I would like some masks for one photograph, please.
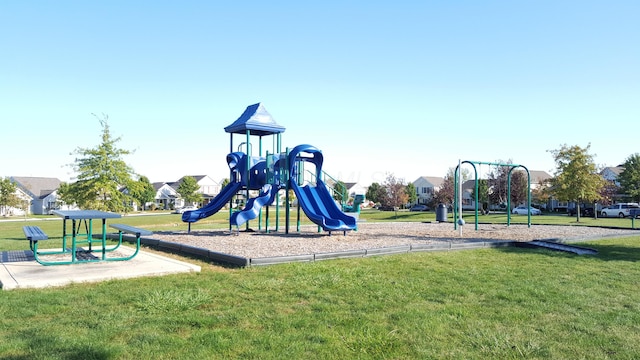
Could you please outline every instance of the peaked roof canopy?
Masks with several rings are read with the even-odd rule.
[[[279,126],[261,103],[257,103],[247,107],[243,114],[233,123],[225,128],[225,132],[229,133],[246,134],[248,130],[251,135],[257,135],[262,136],[267,135],[271,135],[284,132],[285,128],[280,125]]]

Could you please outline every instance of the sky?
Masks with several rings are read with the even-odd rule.
[[[616,166],[640,150],[637,131],[640,118],[640,3],[636,1],[547,0],[499,1],[254,1],[232,2],[198,1],[1,1],[0,6],[0,142],[2,149],[0,176],[43,176],[72,182],[76,148],[94,148],[101,143],[102,128],[98,118],[106,118],[119,148],[133,151],[123,159],[138,173],[155,182],[173,182],[186,175],[208,175],[217,180],[230,176],[225,156],[231,151],[230,136],[223,129],[235,121],[250,104],[261,103],[285,131],[282,135],[282,148],[311,143],[324,153],[323,169],[335,178],[364,185],[384,182],[388,174],[409,183],[422,176],[443,176],[460,161],[511,162],[553,174],[556,166],[551,152],[565,145],[587,148],[599,167]],[[234,137],[234,145],[244,140]]]

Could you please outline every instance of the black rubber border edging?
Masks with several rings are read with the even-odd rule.
[[[368,249],[348,250],[344,251],[310,254],[253,258],[248,258],[217,252],[194,246],[141,237],[141,244],[183,254],[229,266],[238,267],[261,266],[298,262],[311,262],[336,259],[369,257],[416,252],[435,251],[451,251],[513,246],[522,245],[514,241],[488,241],[474,240],[463,242],[454,242],[430,244],[422,244],[402,245]],[[135,241],[135,237],[124,236],[123,239],[131,242]]]

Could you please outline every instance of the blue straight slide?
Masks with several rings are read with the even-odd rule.
[[[357,221],[354,217],[347,215],[341,211],[329,192],[324,182],[318,181],[316,186],[307,185],[300,187],[294,184],[292,187],[304,212],[311,221],[320,226],[326,231],[342,231],[355,230]]]
[[[233,196],[240,190],[242,189],[242,182],[232,182],[225,186],[222,190],[213,200],[203,207],[196,210],[184,212],[182,215],[182,221],[185,222],[192,223],[212,215],[219,211],[224,205],[228,203]]]
[[[327,187],[324,182],[320,180],[320,176],[316,176],[317,179],[316,186],[306,185],[301,187],[294,181],[290,181],[290,185],[296,195],[298,201],[308,218],[313,222],[321,227],[326,231],[344,231],[357,229],[357,219],[342,212],[329,192]],[[291,179],[296,179],[300,170],[296,164],[301,159],[313,163],[316,167],[317,174],[321,174],[322,170],[323,156],[321,151],[312,145],[304,144],[295,147],[289,154],[289,172]],[[299,157],[299,153],[304,153],[311,154],[311,157]]]
[[[267,184],[262,187],[260,194],[257,197],[249,199],[245,207],[242,211],[235,212],[231,215],[230,220],[231,225],[239,226],[250,220],[255,219],[258,215],[262,207],[266,205],[270,205],[274,200],[278,192],[277,188],[274,189],[271,184]]]

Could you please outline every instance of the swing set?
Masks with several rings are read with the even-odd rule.
[[[475,179],[474,185],[475,223],[475,230],[478,230],[478,170],[475,165],[505,166],[509,168],[507,179],[507,226],[510,226],[511,222],[511,178],[513,170],[517,168],[523,168],[527,174],[527,213],[528,217],[527,221],[528,227],[531,227],[531,214],[530,210],[531,200],[531,182],[530,173],[527,167],[517,164],[509,164],[489,162],[471,161],[460,161],[454,172],[454,203],[453,207],[454,213],[454,229],[464,224],[462,217],[462,193],[460,177],[461,168],[462,164],[469,164],[473,167]]]

